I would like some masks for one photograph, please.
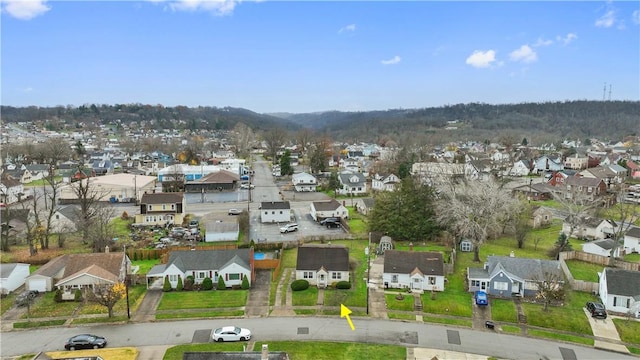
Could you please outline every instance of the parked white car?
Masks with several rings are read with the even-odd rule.
[[[213,341],[219,342],[228,341],[247,341],[251,339],[251,333],[249,329],[233,326],[227,326],[218,328],[213,331],[212,336]]]
[[[298,230],[298,224],[294,223],[289,223],[291,224],[287,224],[280,228],[280,232],[282,233],[286,233],[293,232]]]

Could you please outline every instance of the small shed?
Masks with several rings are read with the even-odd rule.
[[[205,242],[232,241],[237,241],[239,236],[239,224],[236,222],[207,222],[205,225]]]
[[[469,239],[464,239],[460,241],[460,251],[465,252],[469,252],[473,251],[474,245],[473,247],[473,242]]]
[[[393,249],[393,245],[392,238],[388,236],[382,236],[378,247],[378,253],[383,255],[386,250],[391,250]]]

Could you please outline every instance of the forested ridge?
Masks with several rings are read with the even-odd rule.
[[[335,139],[358,139],[364,141],[375,141],[382,136],[401,138],[411,135],[433,134],[447,127],[460,136],[483,135],[508,131],[519,134],[535,134],[560,138],[575,138],[598,137],[616,139],[629,135],[640,134],[640,101],[574,101],[493,105],[482,103],[459,104],[417,109],[394,109],[377,111],[355,112],[330,111],[318,113],[290,114],[261,114],[242,108],[195,107],[191,108],[183,106],[167,107],[161,105],[121,104],[112,105],[92,104],[79,106],[35,107],[21,107],[1,106],[0,113],[3,122],[42,122],[51,130],[59,130],[85,126],[89,124],[108,124],[118,120],[124,123],[135,122],[144,122],[146,127],[159,129],[172,128],[196,130],[201,129],[217,130],[232,129],[237,122],[242,122],[259,132],[278,126],[291,130],[307,127],[329,135]]]

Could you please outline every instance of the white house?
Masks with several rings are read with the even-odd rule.
[[[272,223],[289,222],[291,219],[291,209],[289,201],[273,201],[271,202],[262,202],[260,209],[261,223]]]
[[[366,179],[364,175],[360,173],[342,173],[338,175],[341,186],[336,192],[342,195],[357,195],[366,194],[367,190],[366,185]]]
[[[9,294],[18,288],[25,284],[26,278],[30,275],[29,264],[23,263],[5,263],[0,265],[0,294],[4,295]]]
[[[400,179],[395,174],[391,174],[384,176],[377,174],[372,178],[372,184],[371,188],[375,191],[394,191],[400,183]]]
[[[573,233],[569,236],[580,239],[595,240],[611,237],[614,233],[617,224],[611,220],[606,220],[595,218],[585,218],[578,226],[573,229]],[[569,222],[565,221],[562,228],[562,233],[569,234],[571,230],[571,225]]]
[[[341,281],[350,281],[349,270],[349,252],[348,248],[338,245],[305,245],[298,248],[296,268],[296,279],[302,279],[306,280],[312,285],[322,288]]]
[[[512,167],[508,170],[508,174],[509,176],[513,176],[520,177],[529,175],[530,171],[530,164],[528,160],[520,160],[516,162],[515,162]]]
[[[600,275],[599,286],[599,292],[601,300],[607,311],[620,313],[626,315],[630,310],[635,317],[640,317],[640,271],[633,271],[616,268],[604,268],[603,272],[598,275]]]
[[[76,224],[78,223],[78,217],[80,213],[80,209],[75,205],[66,205],[64,206],[59,206],[56,210],[51,220],[51,228],[54,233],[66,233],[73,232],[77,230]]]
[[[417,292],[430,291],[444,291],[445,280],[444,271],[444,265],[442,253],[438,252],[427,252],[387,250],[384,253],[384,258],[383,283],[386,288],[398,288],[402,289],[407,288]]]
[[[205,242],[230,241],[237,241],[239,234],[239,224],[236,222],[205,222]]]
[[[347,208],[336,200],[333,199],[328,201],[320,201],[312,202],[310,206],[310,214],[315,221],[320,221],[323,219],[331,217],[338,217],[343,219],[347,219],[349,214]]]
[[[201,284],[205,278],[210,278],[215,285],[219,282],[219,276],[223,278],[226,287],[241,285],[244,278],[251,284],[254,277],[253,256],[253,248],[248,249],[218,250],[190,250],[170,251],[167,263],[154,266],[147,274],[147,288],[150,284],[162,286],[164,279],[168,278],[172,288],[177,288],[178,279],[182,279],[183,284],[187,276],[193,276],[195,284]]]
[[[316,189],[318,182],[316,178],[312,175],[305,172],[300,173],[292,174],[292,182],[296,192],[312,192],[316,191]]]
[[[7,204],[11,204],[17,202],[22,195],[18,194],[24,194],[24,187],[22,183],[12,177],[8,176],[2,176],[0,180],[0,202]]]
[[[636,227],[634,226],[629,229],[624,236],[624,248],[626,253],[640,253],[640,227]]]
[[[582,246],[583,252],[609,257],[612,255],[612,251],[615,245],[615,240],[608,238],[585,243]],[[620,257],[621,253],[621,246],[617,246],[614,252],[614,257]]]

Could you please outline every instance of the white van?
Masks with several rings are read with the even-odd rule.
[[[283,233],[293,232],[298,230],[298,224],[294,223],[289,223],[291,224],[287,224],[280,228],[280,232]]]

